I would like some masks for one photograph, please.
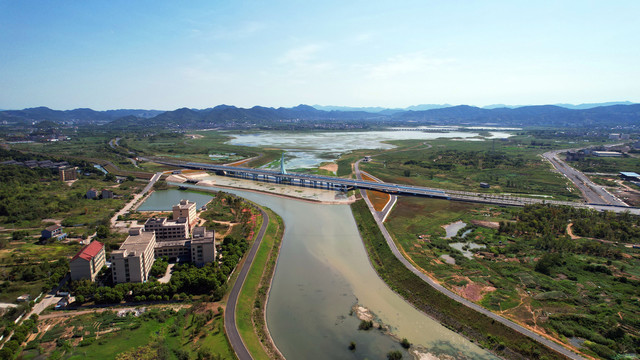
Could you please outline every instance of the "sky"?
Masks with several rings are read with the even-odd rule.
[[[300,104],[319,105],[402,107],[420,104],[514,105],[624,101],[640,102],[640,0],[574,1],[474,1],[374,1],[231,1],[227,0],[189,1],[64,1],[0,0],[0,110],[44,106],[60,110],[87,107],[99,110],[127,108],[169,110],[183,107],[206,108],[218,105],[288,107]]]

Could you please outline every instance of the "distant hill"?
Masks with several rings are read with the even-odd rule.
[[[155,117],[165,111],[151,110],[125,109],[116,110],[98,111],[86,108],[82,108],[71,110],[55,110],[45,107],[37,107],[35,108],[29,108],[21,110],[10,110],[0,111],[0,121],[4,120],[14,122],[22,123],[37,122],[46,120],[58,122],[71,122],[80,124],[91,123],[106,123],[125,116],[133,116],[145,118]]]
[[[620,105],[632,105],[635,103],[627,101],[623,101],[625,102],[615,102],[593,103],[586,103],[577,105],[569,104],[555,104],[555,105],[563,107],[570,109],[589,109],[597,107],[607,106]]]
[[[381,108],[352,108],[348,111],[338,110],[321,110],[305,104],[290,108],[276,108],[256,106],[249,108],[243,108],[227,105],[220,105],[202,110],[183,108],[171,111],[141,110],[120,110],[96,111],[89,109],[80,109],[60,111],[43,107],[20,110],[0,111],[0,121],[28,124],[41,121],[68,122],[75,124],[97,124],[113,129],[159,128],[172,129],[198,128],[261,129],[363,129],[382,126],[399,126],[439,124],[448,125],[482,125],[578,127],[640,126],[640,104],[625,104],[621,105],[599,106],[592,107],[590,103],[578,106],[589,106],[583,109],[572,109],[555,105],[524,106],[514,108],[498,105],[494,108],[483,108],[465,105],[434,108],[423,110],[407,110],[389,109],[373,112],[361,110]]]
[[[485,124],[489,123],[498,125],[519,126],[546,126],[569,127],[632,125],[640,125],[640,104],[632,105],[617,105],[591,108],[582,110],[578,109],[575,110],[553,105],[527,106],[515,108],[507,108],[485,109],[463,105],[447,108],[422,111],[398,113],[395,117],[402,120],[425,121],[443,124]]]
[[[331,106],[313,105],[313,108],[320,110],[329,111],[360,111],[376,113],[384,113],[388,114],[411,110],[415,111],[435,109],[441,108],[452,107],[448,104],[423,104],[419,105],[410,106],[405,108],[395,108],[373,107],[359,107],[337,106]]]

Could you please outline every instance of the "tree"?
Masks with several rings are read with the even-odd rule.
[[[409,343],[409,341],[405,338],[403,338],[401,342],[401,346],[406,349],[409,349],[411,347],[411,343]]]
[[[397,350],[395,350],[387,353],[387,359],[390,360],[398,360],[402,359],[403,356],[401,352]]]
[[[111,173],[106,173],[104,179],[105,181],[112,182],[116,181],[116,177],[115,175]]]
[[[135,177],[131,175],[128,175],[126,178],[127,181],[135,181]]]
[[[100,239],[104,239],[108,238],[110,234],[110,230],[108,226],[104,225],[99,225],[96,230],[96,236]]]

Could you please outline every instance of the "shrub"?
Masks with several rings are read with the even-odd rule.
[[[362,320],[359,325],[359,330],[370,330],[372,327],[373,329],[373,322],[369,320],[370,321]]]

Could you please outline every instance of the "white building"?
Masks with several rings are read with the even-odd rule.
[[[118,250],[112,252],[111,256],[113,283],[136,282],[146,282],[149,277],[149,273],[155,260],[154,251],[156,240],[155,232],[150,232],[142,231],[142,228],[138,227],[129,229],[129,235],[125,241]]]

